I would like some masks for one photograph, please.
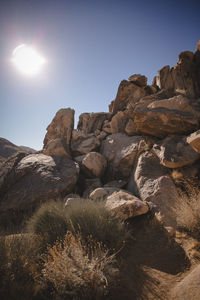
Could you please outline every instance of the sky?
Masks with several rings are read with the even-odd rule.
[[[9,140],[17,145],[29,146],[39,151],[43,146],[43,141],[47,127],[58,110],[62,108],[72,107],[75,111],[75,123],[77,123],[79,115],[84,112],[107,112],[109,103],[115,98],[120,81],[128,78],[132,74],[139,73],[147,76],[149,85],[159,69],[166,65],[172,66],[176,64],[179,53],[186,50],[194,51],[197,43],[200,38],[200,0],[194,0],[107,0],[0,0],[0,136]],[[34,77],[26,77],[18,72],[11,61],[13,50],[21,44],[33,45],[46,60],[41,73]]]

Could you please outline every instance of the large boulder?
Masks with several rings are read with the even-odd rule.
[[[104,202],[106,207],[117,215],[122,219],[125,220],[139,215],[146,214],[149,210],[149,208],[147,204],[136,197],[130,193],[124,190],[114,187],[101,187],[103,188],[98,188],[93,191],[89,196],[91,200],[96,201],[102,201]]]
[[[66,145],[66,148],[70,147],[70,144],[72,133],[74,126],[74,115],[75,111],[74,110],[70,108],[65,108],[67,109],[60,109],[56,114],[49,126],[47,128],[47,132],[44,139],[44,149],[45,149],[48,143],[52,140],[53,140],[60,138],[64,146]],[[67,152],[68,152],[68,150],[67,148]]]
[[[100,153],[106,158],[108,162],[107,174],[109,178],[116,179],[122,179],[128,177],[133,167],[134,161],[139,152],[143,150],[146,144],[144,138],[137,136],[128,136],[122,133],[118,133],[108,136],[102,143]]]
[[[154,153],[145,151],[147,152],[142,153],[138,159],[136,165],[130,178],[128,189],[130,191],[144,201],[150,202],[153,206],[155,211],[160,212],[166,225],[175,226],[176,224],[175,219],[173,215],[173,209],[175,202],[178,198],[178,194],[176,190],[175,186],[172,180],[168,174],[168,169],[160,164],[158,157]]]
[[[105,206],[123,220],[125,220],[137,216],[145,214],[149,211],[149,209],[148,205],[133,195],[125,191],[121,190],[113,192],[110,196],[108,196],[105,202]]]
[[[88,134],[88,135],[78,131],[74,131],[73,133],[73,137],[71,143],[71,150],[73,154],[73,156],[77,156],[89,153],[90,152],[95,151],[99,148],[101,144],[101,140],[94,134]]]
[[[97,130],[101,130],[104,122],[105,120],[109,120],[111,115],[108,113],[100,112],[102,113],[84,113],[79,116],[79,120],[77,128],[78,130],[83,132],[86,134],[90,133],[94,133]]]
[[[166,100],[157,101],[150,104],[146,107],[136,107],[133,113],[133,120],[137,131],[143,134],[148,134],[152,135],[156,137],[163,138],[170,134],[187,134],[192,132],[196,130],[199,124],[199,120],[198,113],[190,106],[189,101],[184,97],[179,95]]]
[[[0,212],[6,212],[10,210],[17,211],[29,211],[37,206],[42,202],[62,196],[71,192],[75,186],[79,175],[79,169],[78,164],[67,158],[64,158],[47,156],[43,154],[31,154],[23,158],[15,163],[9,173],[5,176],[0,188]]]
[[[171,300],[199,300],[200,296],[200,265],[197,265],[194,270],[191,272],[175,286],[172,291],[170,297]]]
[[[101,153],[93,152],[89,152],[91,153],[86,154],[82,160],[82,164],[83,170],[86,174],[87,175],[92,178],[97,177],[102,177],[102,176],[104,173],[107,166],[107,162],[103,155],[99,154]]]
[[[200,153],[200,130],[197,131],[193,133],[189,136],[187,138],[187,142],[196,152]]]
[[[200,155],[194,151],[190,145],[186,142],[186,138],[182,136],[175,136],[171,137],[168,137],[161,141],[154,144],[153,149],[154,153],[157,155],[160,160],[160,163],[165,166],[169,168],[179,168],[193,163],[200,158]]]

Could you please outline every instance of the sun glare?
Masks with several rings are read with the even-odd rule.
[[[17,46],[14,50],[12,54],[12,61],[18,70],[25,75],[30,76],[34,76],[40,73],[45,62],[45,60],[36,50],[31,47],[24,44]]]

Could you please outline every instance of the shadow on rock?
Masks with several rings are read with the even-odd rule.
[[[145,266],[153,268],[169,274],[175,275],[183,271],[190,266],[190,262],[186,255],[184,250],[176,242],[173,238],[171,238],[166,230],[162,225],[154,216],[149,215],[147,216],[142,216],[130,221],[130,225],[132,229],[134,240],[132,244],[132,252],[131,257],[134,263],[141,264]]]

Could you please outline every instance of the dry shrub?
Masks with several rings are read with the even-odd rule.
[[[97,299],[105,295],[112,280],[116,279],[116,275],[118,272],[114,265],[115,265],[115,255],[108,255],[108,250],[99,243],[97,243],[91,240],[87,246],[83,241],[81,235],[76,233],[68,232],[65,237],[63,243],[58,242],[51,248],[49,248],[48,253],[44,258],[44,267],[42,271],[42,280],[45,289],[50,288],[55,297],[59,296],[62,299]]]
[[[1,299],[33,299],[36,292],[35,277],[37,277],[39,270],[39,258],[38,254],[39,246],[36,240],[32,236],[28,235],[20,234],[15,234],[17,235],[12,235],[1,237],[0,241],[1,267],[1,280],[0,293]]]
[[[176,204],[175,209],[175,213],[178,227],[183,230],[184,230],[193,235],[195,235],[195,237],[200,237],[200,197],[199,188],[198,186],[194,186],[190,181],[185,181],[182,183],[184,187],[184,191],[179,189],[179,193],[180,197]]]

